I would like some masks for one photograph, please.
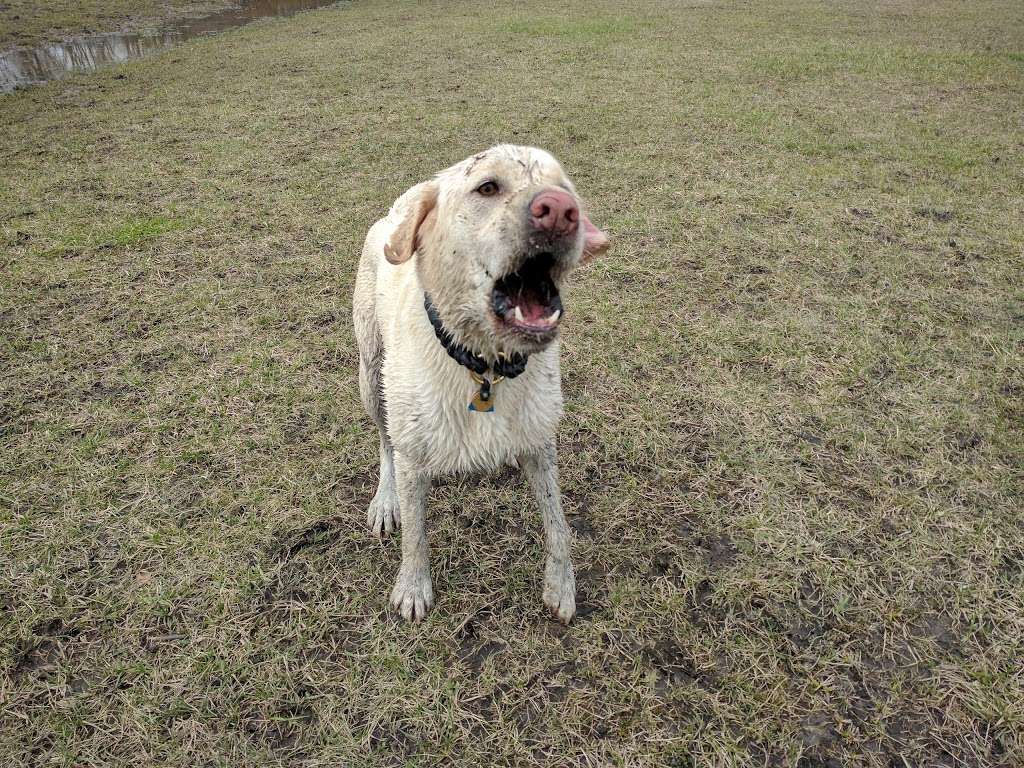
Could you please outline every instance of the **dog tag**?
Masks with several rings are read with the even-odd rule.
[[[494,393],[492,385],[494,382],[480,375],[476,375],[472,377],[479,386],[479,390],[475,394],[468,407],[470,411],[481,412],[494,412]]]
[[[492,392],[486,401],[483,397],[482,392],[477,391],[468,406],[469,411],[488,413],[494,411],[494,397]]]

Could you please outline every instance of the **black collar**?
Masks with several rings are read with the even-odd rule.
[[[499,356],[497,360],[491,363],[455,341],[451,333],[445,328],[439,315],[429,296],[424,293],[424,304],[428,317],[440,342],[450,357],[462,366],[481,377],[489,368],[495,377],[515,378],[524,371],[528,361],[527,356],[520,353]]]

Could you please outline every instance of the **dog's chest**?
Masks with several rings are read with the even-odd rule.
[[[517,456],[541,447],[554,436],[562,409],[557,346],[531,358],[524,373],[515,379],[502,381],[493,390],[494,411],[486,412],[470,410],[469,405],[478,389],[466,370],[449,359],[437,344],[419,358],[425,366],[418,376],[393,360],[384,360],[384,385],[388,414],[388,431],[397,449],[411,454],[419,464],[436,473],[489,470],[506,464]]]

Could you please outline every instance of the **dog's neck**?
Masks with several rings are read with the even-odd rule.
[[[495,377],[511,379],[517,377],[524,371],[528,361],[528,356],[522,353],[500,354],[494,361],[490,361],[455,341],[453,334],[445,326],[428,293],[424,292],[424,306],[436,336],[448,355],[460,365],[479,376],[483,376],[489,369]]]

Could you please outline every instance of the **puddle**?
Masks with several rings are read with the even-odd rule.
[[[335,4],[339,0],[241,0],[237,6],[204,17],[177,20],[153,32],[119,32],[81,36],[32,48],[16,48],[0,56],[0,94],[59,78],[71,72],[93,71],[103,66],[140,58],[166,49],[190,39],[238,27],[263,18],[286,17],[301,12]]]

